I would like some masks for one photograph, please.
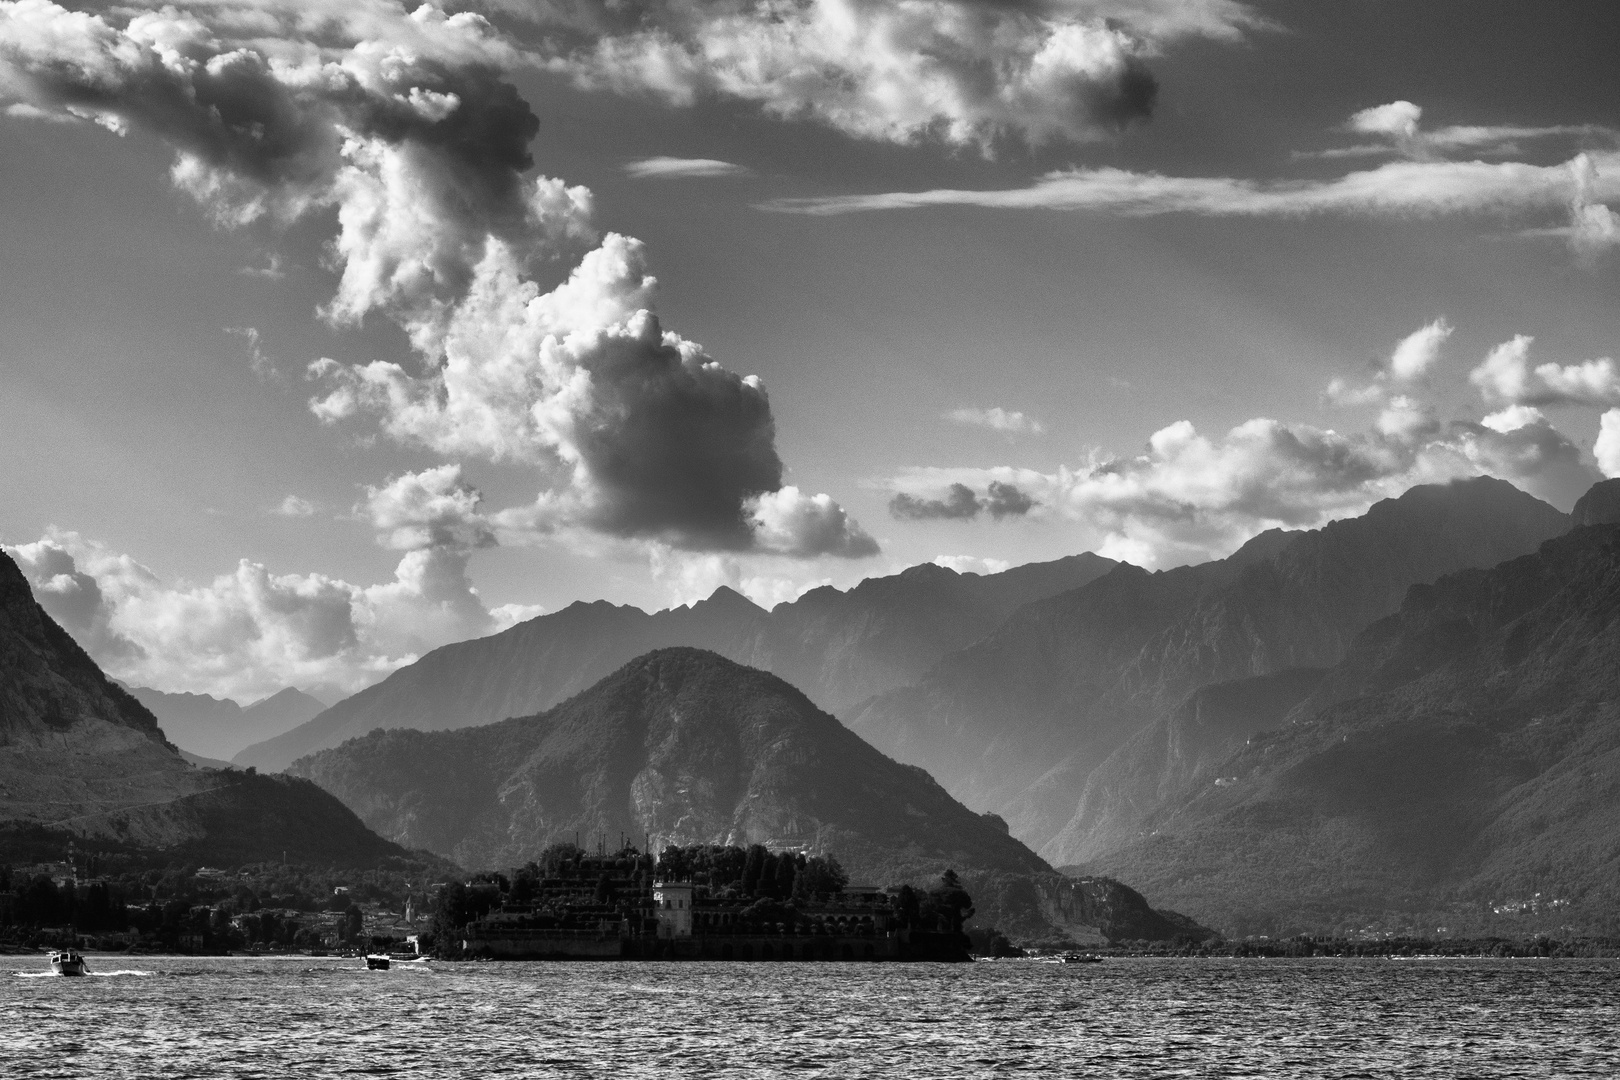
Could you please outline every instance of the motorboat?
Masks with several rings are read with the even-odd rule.
[[[49,956],[50,966],[56,974],[66,976],[82,976],[87,974],[87,968],[83,957],[77,951],[70,949],[52,951]]]
[[[1075,964],[1098,963],[1102,962],[1102,957],[1092,954],[1068,953],[1059,958],[1063,964]]]
[[[368,970],[388,970],[391,962],[389,956],[381,954],[366,954],[365,960]]]

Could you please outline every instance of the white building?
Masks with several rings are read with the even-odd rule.
[[[653,895],[656,907],[659,938],[692,937],[692,906],[694,887],[689,883],[672,883],[654,882]]]

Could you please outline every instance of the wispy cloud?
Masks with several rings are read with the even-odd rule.
[[[985,190],[940,188],[927,190],[775,199],[758,205],[763,210],[812,216],[949,206],[1015,210],[1091,211],[1131,217],[1183,214],[1213,217],[1301,218],[1324,215],[1413,218],[1482,214],[1507,219],[1557,212],[1567,223],[1524,229],[1524,233],[1563,235],[1585,256],[1620,245],[1620,217],[1606,204],[1620,198],[1620,132],[1589,125],[1522,127],[1454,126],[1427,133],[1418,126],[1421,108],[1403,100],[1356,113],[1347,128],[1387,140],[1374,147],[1352,147],[1315,156],[1399,155],[1402,159],[1331,178],[1263,180],[1233,177],[1190,177],[1112,168],[1054,170],[1021,187]],[[1552,165],[1518,161],[1448,160],[1445,155],[1456,151],[1512,153],[1519,140],[1576,134],[1604,144]]]
[[[1298,152],[1294,157],[1327,159],[1386,156],[1397,154],[1420,160],[1433,159],[1461,153],[1495,156],[1520,153],[1526,143],[1558,138],[1596,140],[1613,144],[1617,133],[1612,129],[1593,124],[1527,125],[1452,125],[1427,131],[1421,128],[1422,107],[1403,100],[1361,110],[1349,118],[1343,130],[1377,138],[1381,142]]]
[[[1022,412],[1004,409],[1000,407],[980,408],[969,407],[952,410],[943,414],[943,418],[957,424],[984,428],[1010,435],[1043,435],[1046,429],[1040,422]]]
[[[1416,217],[1455,214],[1502,214],[1567,207],[1577,194],[1577,169],[1589,164],[1593,172],[1590,195],[1601,200],[1620,198],[1620,153],[1587,154],[1566,164],[1539,166],[1513,162],[1394,162],[1326,181],[1261,181],[1221,177],[1178,177],[1110,168],[1051,171],[1023,188],[982,190],[952,189],[780,199],[761,204],[762,209],[779,212],[824,215],[955,205],[1010,209],[1096,210],[1135,218],[1179,213],[1205,216],[1298,217],[1325,214]]]
[[[717,159],[656,156],[627,163],[623,168],[623,172],[636,179],[701,178],[751,175],[751,171],[745,167]]]
[[[293,518],[304,518],[313,516],[316,512],[317,508],[314,503],[294,494],[288,494],[281,503],[270,512],[278,516]]]

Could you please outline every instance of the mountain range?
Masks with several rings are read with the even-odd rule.
[[[380,834],[472,866],[520,866],[557,841],[632,843],[658,851],[668,844],[762,844],[834,854],[858,881],[925,883],[955,868],[975,892],[982,919],[1028,937],[1095,932],[1099,884],[1069,881],[1007,833],[1004,821],[963,807],[922,770],[887,759],[784,680],[701,649],[669,648],[640,656],[577,696],[540,714],[454,731],[381,730],[299,760],[289,769],[337,795]],[[1146,937],[1201,932],[1192,923],[1161,915]]]
[[[1380,926],[1424,931],[1463,926],[1513,934],[1573,928],[1613,934],[1620,908],[1620,683],[1620,499],[1603,509],[1588,502],[1573,518],[1589,522],[1525,555],[1488,569],[1463,570],[1410,590],[1398,612],[1367,627],[1338,664],[1313,676],[1290,676],[1270,689],[1270,705],[1247,727],[1207,708],[1180,711],[1169,726],[1104,765],[1114,787],[1173,758],[1175,779],[1152,794],[1141,784],[1133,818],[1106,814],[1110,792],[1093,791],[1083,871],[1127,874],[1155,899],[1237,931],[1283,933],[1305,928]],[[1252,684],[1230,689],[1233,701],[1255,701],[1267,692]],[[1611,480],[1594,502],[1620,494]]]
[[[783,677],[823,708],[835,711],[917,678],[946,655],[986,635],[1021,605],[1089,582],[1113,568],[1115,562],[1087,553],[986,575],[962,573],[927,563],[896,575],[866,580],[846,592],[824,586],[767,612],[725,586],[700,603],[650,614],[633,607],[581,602],[491,636],[442,647],[290,731],[241,751],[233,760],[265,770],[283,769],[294,759],[381,727],[437,730],[472,726],[539,712],[583,690],[638,655],[669,646],[701,647]]]
[[[293,687],[288,687],[251,705],[243,706],[233,700],[192,693],[168,693],[140,686],[126,686],[127,690],[156,717],[166,737],[184,751],[203,758],[227,761],[249,745],[277,736],[312,719],[327,708],[323,702]]]
[[[0,862],[59,858],[70,838],[84,850],[151,856],[164,861],[202,860],[230,864],[277,859],[290,850],[308,862],[375,865],[378,859],[407,856],[402,848],[373,834],[337,800],[308,781],[195,768],[164,737],[155,717],[136,698],[106,677],[74,640],[39,607],[16,563],[0,552]]]
[[[1569,517],[1502,481],[1484,477],[1418,488],[1372,506],[1366,514],[1309,531],[1264,533],[1226,559],[1154,573],[1126,564],[1081,587],[1022,607],[983,640],[944,658],[913,685],[886,692],[843,715],[872,744],[898,759],[923,766],[966,804],[1005,816],[1014,833],[1055,863],[1074,863],[1085,825],[1074,821],[1090,773],[1119,747],[1181,705],[1188,694],[1209,684],[1337,663],[1362,628],[1397,609],[1408,588],[1466,567],[1486,567],[1528,552],[1569,528]]]

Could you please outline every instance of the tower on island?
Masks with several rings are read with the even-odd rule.
[[[654,882],[653,895],[658,923],[658,936],[662,938],[691,938],[693,925],[692,906],[694,887],[691,883]]]

